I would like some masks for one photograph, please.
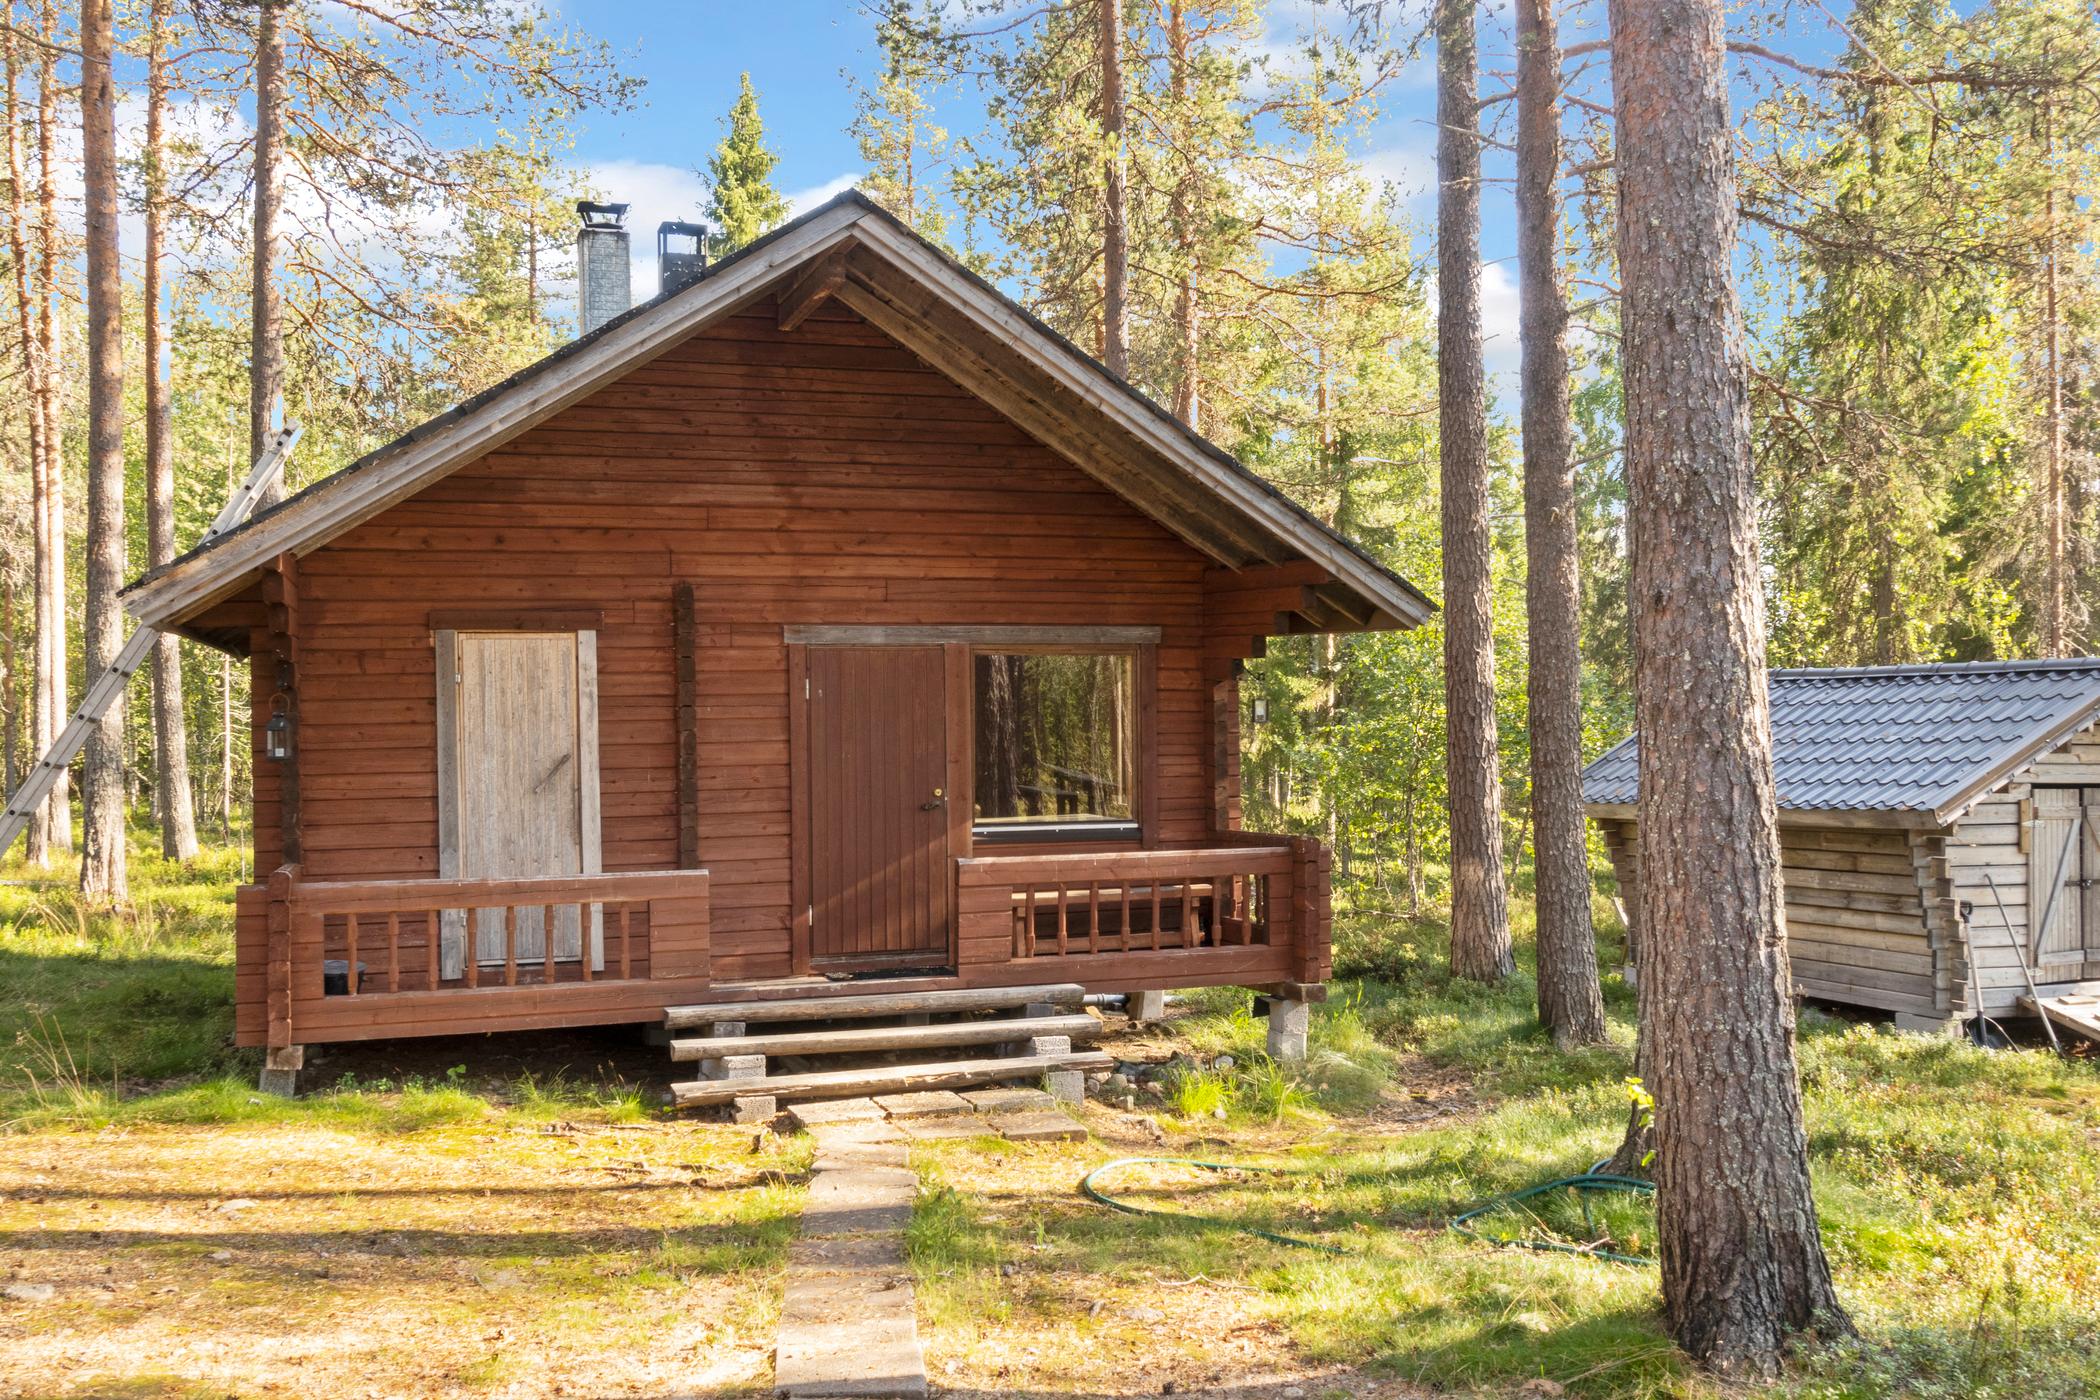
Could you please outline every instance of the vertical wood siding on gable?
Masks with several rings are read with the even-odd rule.
[[[1199,842],[1211,828],[1210,698],[1203,676],[1204,558],[853,314],[830,302],[792,332],[779,332],[770,302],[721,324],[302,560],[301,759],[306,879],[434,878],[437,868],[433,609],[583,607],[597,610],[604,870],[675,869],[680,851],[673,587],[694,586],[699,861],[712,872],[714,975],[720,980],[788,973],[788,703],[782,624],[1118,624],[1159,626],[1158,839]],[[257,868],[277,864],[274,770],[256,761]],[[258,730],[273,682],[257,663]]]

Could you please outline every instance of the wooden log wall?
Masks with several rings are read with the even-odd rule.
[[[1790,962],[1796,993],[1840,1003],[1931,1016],[1961,1014],[1951,1000],[1962,973],[1956,937],[1929,918],[1927,880],[1938,878],[1939,838],[1904,830],[1783,824],[1779,830]],[[1637,917],[1640,836],[1633,822],[1607,822],[1606,841],[1631,915]],[[1933,888],[1934,917],[1942,891]]]
[[[784,332],[770,302],[698,335],[612,386],[300,560],[299,723],[304,880],[436,877],[438,873],[433,611],[598,612],[604,870],[671,870],[695,854],[712,876],[712,976],[718,981],[788,974],[788,713],[784,624],[1158,625],[1156,842],[1200,844],[1218,817],[1211,685],[1228,655],[1247,655],[1276,618],[1277,597],[1261,596],[1207,627],[1206,601],[1231,591],[1232,574],[1207,582],[1204,557],[833,300]],[[257,863],[264,872],[280,863],[280,773],[256,762]],[[674,594],[691,584],[692,743],[682,770]],[[256,658],[256,736],[267,718],[273,661]],[[681,841],[681,772],[697,797]]]

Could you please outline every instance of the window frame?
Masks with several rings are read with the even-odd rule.
[[[1105,845],[1150,847],[1156,842],[1157,749],[1155,728],[1157,707],[1157,644],[1152,642],[1009,642],[987,639],[967,644],[967,690],[962,707],[967,718],[968,831],[971,846]],[[1007,655],[1119,656],[1129,658],[1132,682],[1129,732],[1136,747],[1131,762],[1131,818],[1090,821],[1043,820],[985,823],[975,814],[978,744],[976,690],[978,657]]]

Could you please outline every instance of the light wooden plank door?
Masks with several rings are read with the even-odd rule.
[[[2087,964],[2100,963],[2100,787],[2082,788],[2080,895],[2084,960]],[[2092,976],[2090,965],[2084,975]]]
[[[2086,924],[2085,853],[2092,841],[2086,829],[2083,789],[2038,787],[2033,790],[2034,816],[2030,846],[2028,902],[2033,960],[2038,969],[2082,962],[2086,955]]]
[[[441,789],[440,868],[446,878],[476,879],[591,874],[599,872],[595,633],[474,633],[440,635],[441,676],[450,669],[453,692],[440,707]],[[513,950],[506,951],[503,910],[480,910],[474,916],[476,958],[485,965],[515,959],[522,965],[544,963],[550,919],[556,960],[577,961],[583,952],[583,921],[574,905],[552,909],[519,908]],[[448,919],[444,953],[446,976],[456,976],[463,956],[462,919]],[[602,966],[597,910],[591,910],[593,967]]]
[[[810,963],[817,970],[868,970],[949,965],[952,888],[949,842],[946,663],[939,647],[810,647],[807,653],[807,736],[804,747],[807,811],[805,859],[810,900]]]

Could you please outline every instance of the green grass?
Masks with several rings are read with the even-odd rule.
[[[1528,974],[1494,988],[1453,981],[1443,972],[1441,931],[1427,924],[1400,929],[1369,977],[1337,984],[1334,999],[1315,1009],[1309,1065],[1294,1081],[1266,1059],[1243,993],[1195,993],[1197,1014],[1175,1023],[1199,1061],[1230,1052],[1234,1069],[1192,1069],[1167,1085],[1164,1154],[1288,1165],[1287,1177],[1130,1168],[1107,1188],[1131,1200],[1318,1240],[1347,1252],[1327,1257],[1181,1221],[1114,1214],[1060,1190],[1027,1200],[1005,1181],[998,1196],[970,1192],[967,1163],[949,1156],[913,1244],[932,1312],[1004,1307],[1009,1328],[1027,1326],[1026,1297],[1000,1285],[999,1267],[1027,1257],[1087,1275],[1104,1296],[1142,1296],[1158,1276],[1228,1278],[1256,1289],[1259,1308],[1310,1360],[1360,1366],[1443,1389],[1498,1388],[1545,1376],[1586,1397],[1720,1395],[1675,1351],[1658,1325],[1655,1270],[1467,1241],[1446,1228],[1466,1208],[1541,1181],[1580,1172],[1615,1148],[1627,1116],[1633,1006],[1630,991],[1609,978],[1612,1046],[1561,1055],[1536,1025]],[[1824,1398],[2001,1396],[2053,1400],[2100,1395],[2100,1081],[2092,1065],[2036,1051],[1992,1051],[1812,1014],[1803,1017],[1801,1055],[1815,1189],[1827,1248],[1861,1340],[1802,1350],[1785,1382],[1758,1394]],[[1593,1243],[1645,1256],[1655,1248],[1653,1205],[1643,1196],[1594,1197],[1588,1218],[1566,1192],[1479,1220],[1489,1236]],[[1482,1101],[1477,1115],[1397,1133],[1370,1133],[1358,1113],[1400,1090],[1415,1067],[1468,1080]],[[1100,1148],[1077,1148],[1059,1170],[1077,1174],[1101,1159]]]

